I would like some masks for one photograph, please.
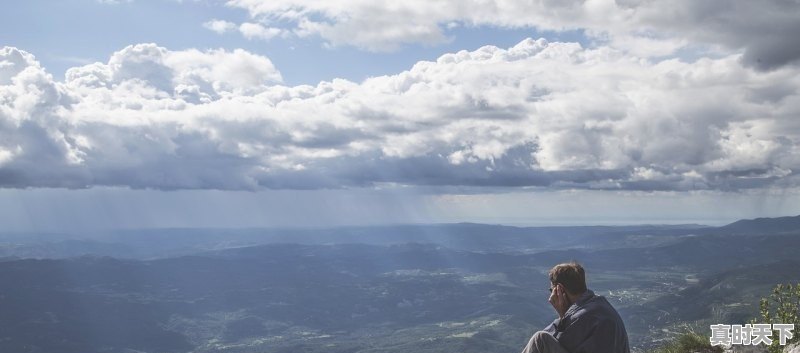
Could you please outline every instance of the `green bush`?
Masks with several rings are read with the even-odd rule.
[[[780,284],[775,287],[769,297],[760,299],[760,317],[752,321],[752,323],[781,324],[795,324],[794,338],[787,340],[787,345],[800,341],[800,336],[797,332],[800,328],[800,283],[793,285],[789,284]],[[783,348],[779,342],[778,337],[773,336],[773,342],[768,348],[769,353],[777,353],[782,352]]]

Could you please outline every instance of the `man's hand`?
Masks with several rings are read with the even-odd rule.
[[[551,294],[548,301],[549,301],[559,315],[559,318],[563,318],[566,312],[570,306],[569,300],[566,293],[563,288],[563,287],[559,282],[554,288],[551,292]]]

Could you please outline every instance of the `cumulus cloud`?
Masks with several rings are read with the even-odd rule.
[[[236,31],[240,32],[244,37],[251,40],[253,39],[268,40],[272,38],[286,33],[284,30],[272,27],[266,27],[258,23],[245,22],[239,25],[225,20],[211,20],[203,24],[204,27],[216,33],[221,34]]]
[[[204,23],[203,26],[208,29],[219,34],[222,34],[236,29],[236,24],[232,22],[221,20],[214,19]]]
[[[63,84],[74,92],[93,98],[93,94],[100,92],[97,88],[106,88],[106,94],[116,93],[113,90],[139,90],[139,92],[120,92],[116,96],[137,96],[149,91],[149,95],[178,96],[189,102],[208,102],[224,96],[238,95],[263,91],[267,86],[282,82],[282,77],[268,58],[250,53],[240,49],[229,51],[219,49],[204,52],[194,49],[179,51],[171,51],[153,44],[141,44],[127,47],[113,54],[107,64],[96,63],[69,69],[66,74],[66,82]]]
[[[242,23],[239,27],[239,31],[248,39],[258,39],[267,40],[271,39],[276,36],[280,35],[283,31],[278,28],[269,28],[257,23]]]
[[[594,40],[640,56],[661,56],[674,54],[678,49],[702,46],[707,50],[725,49],[730,52],[744,52],[743,61],[749,65],[764,70],[776,68],[789,63],[796,63],[800,56],[800,38],[794,34],[800,32],[800,3],[794,0],[770,0],[764,1],[730,0],[586,0],[564,1],[448,0],[440,1],[415,0],[387,3],[368,0],[318,1],[314,0],[227,0],[229,6],[246,10],[252,18],[268,26],[279,24],[288,26],[288,30],[299,36],[319,36],[332,45],[349,45],[372,51],[394,50],[405,44],[438,44],[448,40],[447,28],[455,25],[518,28],[527,27],[550,31],[581,30]]]
[[[151,44],[133,45],[113,54],[108,61],[69,69],[65,82],[53,81],[31,54],[8,46],[0,51],[0,185],[7,187],[85,187],[98,185],[166,189],[304,189],[372,186],[384,184],[651,190],[732,190],[775,185],[796,185],[800,161],[800,91],[800,70],[791,66],[765,72],[745,65],[740,54],[687,62],[673,59],[652,62],[606,46],[588,49],[576,43],[557,43],[528,39],[506,50],[491,46],[444,55],[433,62],[423,61],[396,75],[374,77],[359,83],[339,79],[312,86],[282,86],[281,76],[267,58],[240,50],[174,51]]]

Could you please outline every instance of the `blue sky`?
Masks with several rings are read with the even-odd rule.
[[[409,1],[405,2],[280,0],[181,1],[171,0],[90,1],[32,1],[4,4],[0,17],[0,207],[7,230],[182,226],[288,226],[472,221],[509,224],[718,223],[749,217],[800,214],[796,196],[800,166],[800,55],[798,5],[782,1],[635,1],[592,0],[571,2],[483,1]]]
[[[269,57],[281,72],[287,85],[314,84],[338,78],[360,81],[368,77],[392,74],[407,70],[420,60],[434,60],[442,54],[464,50],[474,50],[486,44],[509,48],[527,37],[536,38],[546,36],[552,40],[587,42],[578,30],[559,32],[540,32],[535,28],[512,28],[492,26],[458,27],[447,31],[449,41],[440,45],[408,44],[401,50],[386,52],[369,52],[349,46],[326,47],[320,38],[278,38],[268,41],[247,39],[235,33],[215,34],[202,26],[212,19],[240,22],[248,19],[247,11],[225,6],[224,2],[200,1],[138,0],[134,2],[106,3],[89,0],[73,0],[59,1],[31,0],[7,6],[0,15],[0,39],[4,45],[19,47],[34,53],[43,66],[59,80],[68,68],[97,61],[106,62],[110,54],[133,43],[154,43],[175,50],[194,48],[208,49],[217,48],[235,49],[240,48]]]

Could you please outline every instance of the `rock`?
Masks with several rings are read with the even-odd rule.
[[[795,344],[788,345],[784,348],[783,352],[786,353],[800,353],[800,343],[793,343]]]

